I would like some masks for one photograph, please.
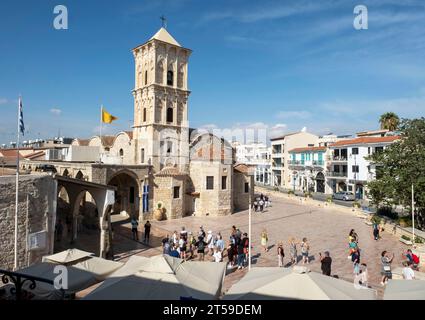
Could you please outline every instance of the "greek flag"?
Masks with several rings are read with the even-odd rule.
[[[23,115],[22,99],[20,97],[19,99],[19,130],[24,136],[25,130]]]

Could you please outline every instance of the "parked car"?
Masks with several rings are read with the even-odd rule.
[[[332,195],[333,199],[338,200],[349,201],[353,201],[355,200],[355,196],[354,193],[350,192],[345,192],[345,191],[343,192],[339,192],[335,193]]]

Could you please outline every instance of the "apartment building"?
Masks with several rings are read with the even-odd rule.
[[[271,177],[272,173],[271,168],[271,147],[266,146],[264,143],[256,143],[244,144],[234,143],[233,145],[236,150],[236,162],[254,166],[255,166],[255,183],[262,185],[271,185]]]
[[[391,133],[379,131],[372,131],[369,136],[367,132],[361,133],[356,138],[338,141],[329,146],[330,152],[327,158],[327,163],[326,180],[327,188],[333,192],[346,191],[353,192],[357,199],[364,199],[367,192],[367,183],[376,178],[377,172],[377,167],[366,158],[376,152],[380,152],[401,137],[394,135],[388,135]]]
[[[297,148],[310,147],[317,145],[319,137],[313,134],[302,131],[300,132],[290,133],[283,136],[270,139],[271,143],[272,162],[271,166],[272,172],[272,185],[288,188],[293,188],[293,183],[291,179],[291,170],[289,167],[290,156],[289,151]]]

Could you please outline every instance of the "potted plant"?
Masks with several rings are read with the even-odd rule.
[[[407,245],[412,245],[412,243],[411,238],[405,235],[402,235],[400,239],[400,241]]]
[[[328,196],[326,200],[327,205],[328,204],[331,204],[333,201],[332,196]]]
[[[162,202],[160,200],[157,204],[157,207],[154,212],[154,219],[158,220],[156,221],[161,221],[165,219],[165,209]]]

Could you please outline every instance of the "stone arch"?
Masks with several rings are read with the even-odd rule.
[[[102,216],[103,212],[101,212],[96,201],[96,197],[88,189],[84,189],[77,194],[74,201],[72,214],[73,220],[73,239],[75,243],[75,247],[80,247],[84,250],[92,252],[99,256],[100,250],[100,244],[98,240],[100,237],[100,233],[101,227],[99,218]],[[81,247],[81,242],[84,243],[85,247]],[[90,201],[86,199],[90,197]],[[89,240],[91,239],[95,239],[95,241]]]
[[[314,191],[321,193],[325,193],[325,177],[323,173],[324,172],[318,172],[315,178],[316,182],[316,190]]]
[[[164,65],[165,63],[163,58],[161,56],[158,60],[157,64],[156,75],[157,83],[163,85],[164,83]]]
[[[117,188],[115,192],[115,203],[111,213],[116,214],[124,213],[129,216],[133,215],[138,217],[139,213],[139,184],[137,175],[129,170],[125,169],[117,172],[110,177],[107,185],[113,186]]]
[[[84,176],[81,170],[79,170],[76,175],[75,178],[75,179],[84,180]]]
[[[65,168],[62,173],[62,176],[67,177],[69,176],[69,172],[67,168]]]

